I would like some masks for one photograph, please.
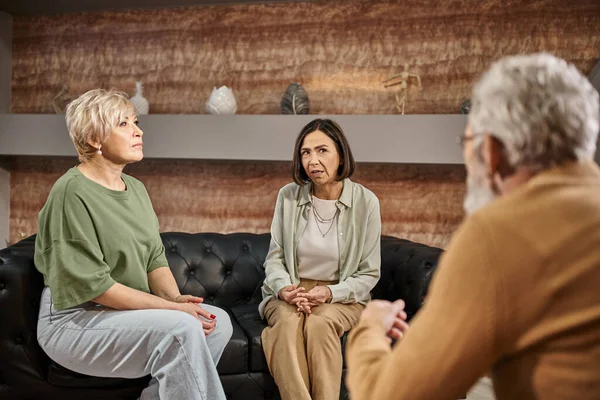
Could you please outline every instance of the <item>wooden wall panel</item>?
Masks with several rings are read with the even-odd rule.
[[[301,81],[309,92],[312,114],[394,114],[394,89],[384,89],[380,82],[390,75],[401,72],[405,63],[422,78],[423,91],[412,91],[405,113],[458,113],[461,102],[469,96],[472,82],[491,62],[501,56],[524,52],[547,51],[571,61],[587,75],[600,57],[600,2],[596,0],[548,0],[526,1],[477,0],[401,1],[346,0],[303,3],[237,5],[71,14],[35,17],[15,17],[14,24],[12,113],[53,113],[49,102],[65,83],[72,97],[94,87],[116,87],[131,93],[136,79],[144,81],[152,113],[201,113],[213,86],[227,85],[233,88],[238,100],[238,114],[278,114],[280,99],[291,81]]]
[[[423,90],[412,90],[405,113],[456,113],[478,75],[494,60],[502,56],[524,52],[549,51],[572,62],[587,75],[600,57],[600,3],[596,0],[547,0],[525,1],[476,0],[404,1],[347,0],[306,3],[196,7],[151,10],[87,13],[14,18],[12,113],[52,113],[51,98],[66,84],[69,98],[95,87],[116,87],[131,93],[136,80],[143,80],[152,113],[201,113],[213,86],[228,85],[234,89],[240,114],[278,114],[280,99],[289,82],[301,81],[309,92],[312,114],[394,114],[394,89],[384,89],[380,81],[403,70],[404,63],[422,78]],[[147,160],[128,169],[146,183],[164,231],[268,232],[277,190],[289,180],[288,163]],[[355,179],[373,190],[381,198],[384,233],[444,247],[462,218],[464,170],[459,166],[361,164]],[[35,221],[53,182],[76,161],[68,159],[18,158],[11,167],[11,240],[35,232]]]
[[[290,181],[290,164],[285,162],[227,162],[192,160],[186,161],[146,160],[127,168],[127,172],[145,182],[163,231],[207,232],[211,231],[224,233],[245,231],[260,233],[269,231],[278,189]],[[464,167],[453,165],[360,164],[353,179],[372,189],[380,199],[384,233],[444,248],[463,217],[462,204],[464,193]],[[77,161],[69,158],[53,158],[19,157],[11,163],[11,210],[10,225],[12,242],[18,240],[21,233],[29,235],[37,231],[37,214],[43,205],[55,180]]]

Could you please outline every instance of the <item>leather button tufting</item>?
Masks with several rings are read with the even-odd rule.
[[[231,270],[227,270],[226,272],[226,276],[227,274],[228,276],[232,274],[232,271]]]
[[[249,249],[250,248],[246,245],[244,245],[243,248],[244,251],[248,251]]]
[[[23,342],[23,340],[21,336],[17,336],[19,337],[16,337],[14,342],[16,343],[14,344],[21,345]]]
[[[4,290],[5,288],[5,284],[1,283],[0,284],[0,290]]]
[[[206,252],[209,253],[211,253],[211,249],[210,248],[206,248]]]
[[[195,271],[194,270],[190,270],[189,274],[191,275],[195,275]]]

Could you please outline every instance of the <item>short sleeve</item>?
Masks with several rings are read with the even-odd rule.
[[[168,266],[168,261],[166,257],[164,244],[163,243],[159,231],[160,228],[158,219],[155,213],[153,213],[156,221],[156,233],[154,242],[154,246],[151,258],[147,268],[147,274],[158,268]]]
[[[103,293],[115,283],[110,274],[110,268],[105,262],[96,234],[96,230],[84,200],[79,197],[76,190],[69,188],[70,183],[61,194],[51,197],[41,212],[39,217],[34,260],[37,268],[44,274],[46,286],[50,287],[55,309],[62,309],[72,307],[91,300]]]
[[[104,263],[102,254],[99,248],[84,239],[60,239],[52,242],[51,246],[44,251],[40,257],[36,257],[36,263],[42,263],[47,273],[47,282],[52,294],[54,306],[57,310],[72,307],[94,299],[110,288],[115,282],[110,275],[109,267]]]

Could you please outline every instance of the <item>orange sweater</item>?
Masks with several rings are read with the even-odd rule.
[[[587,161],[556,168],[539,174],[513,193],[506,195],[469,217],[456,233],[441,260],[426,302],[399,343],[391,350],[382,329],[363,321],[351,332],[347,349],[348,374],[347,380],[352,400],[458,399],[483,375],[491,370],[497,399],[600,399],[600,169],[592,162]]]

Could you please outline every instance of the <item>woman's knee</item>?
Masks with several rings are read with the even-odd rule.
[[[218,334],[227,339],[228,342],[231,338],[233,333],[233,326],[231,320],[229,316],[226,312],[223,312],[221,316],[217,316],[217,322],[215,330]]]
[[[178,317],[178,322],[171,328],[171,333],[178,337],[204,337],[204,333],[202,324],[200,320],[196,318],[189,314],[181,312],[175,311],[173,312],[179,313]]]
[[[307,317],[305,322],[304,329],[305,335],[309,335],[328,336],[334,336],[339,337],[338,332],[338,328],[334,322],[330,319],[326,317],[316,314],[312,314]]]
[[[229,341],[233,333],[233,328],[232,323],[230,317],[228,313],[222,309],[214,306],[204,306],[206,309],[208,311],[215,315],[216,325],[214,330],[212,334],[222,337],[226,344]]]

